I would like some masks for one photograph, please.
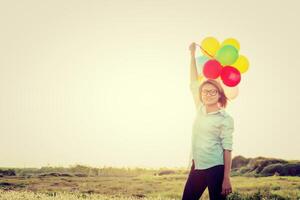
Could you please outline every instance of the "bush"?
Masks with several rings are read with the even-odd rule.
[[[256,171],[256,173],[260,173],[265,167],[271,164],[281,163],[283,164],[288,163],[288,162],[282,159],[268,158],[260,157],[256,157],[258,158],[252,159],[249,163],[249,168],[251,168],[251,169]]]
[[[3,170],[0,169],[0,175],[2,175],[2,177],[5,176],[16,176],[16,174],[15,170],[11,169]]]
[[[281,175],[283,171],[283,164],[279,163],[275,163],[277,164],[272,164],[265,167],[261,172],[261,174],[267,176],[271,176],[275,174],[276,172],[280,174],[278,175]]]
[[[162,175],[175,174],[175,171],[171,170],[165,170],[161,171],[157,174],[161,176]]]
[[[233,170],[235,168],[239,168],[247,165],[251,159],[249,157],[248,159],[242,156],[235,156],[232,160],[232,166]]]
[[[228,195],[226,199],[229,200],[260,200],[264,199],[277,200],[287,200],[291,199],[287,197],[283,197],[281,196],[276,194],[272,194],[268,191],[260,191],[260,190],[253,194],[241,195],[241,194],[237,192],[233,192],[232,194]]]
[[[300,163],[289,163],[284,165],[283,166],[282,173],[279,175],[288,176],[300,176]]]
[[[239,171],[239,172],[243,174],[249,172],[250,170],[248,167],[244,166],[245,167],[241,167]]]

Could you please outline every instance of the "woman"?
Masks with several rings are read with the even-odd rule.
[[[234,130],[234,123],[233,118],[224,110],[228,102],[223,89],[218,81],[209,78],[200,85],[197,79],[198,75],[195,58],[196,43],[192,43],[189,48],[191,54],[190,75],[191,80],[190,87],[194,100],[196,111],[196,116],[193,125],[191,142],[192,140],[189,164],[190,171],[185,186],[183,193],[182,200],[198,200],[206,188],[207,186],[209,191],[209,196],[211,200],[220,200],[225,199],[228,194],[232,192],[230,178],[231,162],[232,140],[232,134]]]

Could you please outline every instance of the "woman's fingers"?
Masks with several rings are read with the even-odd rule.
[[[225,189],[225,194],[227,195],[231,193],[232,193],[232,189],[230,187],[229,189]]]
[[[189,49],[191,51],[195,51],[196,47],[196,46],[195,42],[194,42],[190,44]]]

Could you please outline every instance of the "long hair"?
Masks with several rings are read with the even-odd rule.
[[[199,88],[200,97],[200,101],[203,103],[201,92],[202,91],[202,87],[206,84],[211,84],[217,88],[218,92],[220,95],[219,99],[218,100],[219,105],[224,108],[226,108],[228,99],[226,96],[223,88],[219,82],[213,79],[208,79],[202,83]]]

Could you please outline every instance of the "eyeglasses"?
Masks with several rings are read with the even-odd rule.
[[[206,96],[207,96],[209,92],[210,96],[214,96],[219,92],[217,90],[213,89],[211,90],[202,90],[202,94]]]

